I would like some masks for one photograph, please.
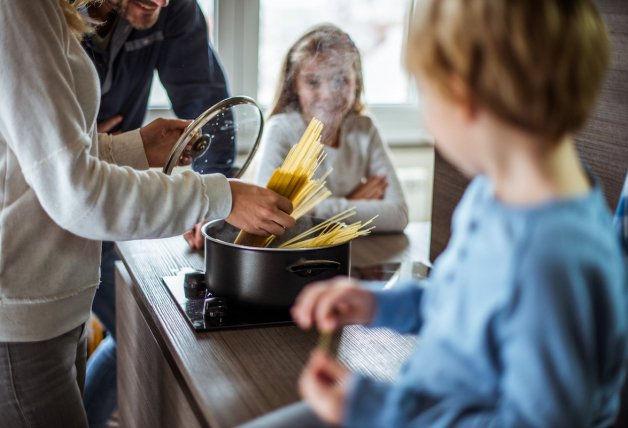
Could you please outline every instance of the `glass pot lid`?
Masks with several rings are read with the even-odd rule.
[[[254,100],[245,96],[234,96],[221,101],[208,109],[188,125],[172,149],[163,170],[164,174],[171,174],[175,167],[179,166],[179,160],[186,147],[190,145],[190,154],[193,169],[201,173],[222,173],[229,177],[238,178],[242,176],[250,164],[258,147],[262,134],[264,122],[261,110]]]

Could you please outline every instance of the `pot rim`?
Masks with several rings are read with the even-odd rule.
[[[226,221],[223,219],[209,221],[209,222],[202,226],[201,231],[206,240],[209,240],[220,245],[230,246],[236,248],[256,251],[265,252],[308,252],[348,245],[351,243],[351,240],[341,243],[333,245],[307,248],[283,248],[255,247],[237,244],[224,241],[213,237],[208,234],[206,229],[212,226],[212,225],[221,221]]]

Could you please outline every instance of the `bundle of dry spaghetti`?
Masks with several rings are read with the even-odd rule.
[[[328,219],[287,241],[281,244],[278,248],[306,248],[321,247],[340,244],[348,241],[360,236],[368,235],[375,226],[366,228],[377,216],[372,218],[363,224],[359,221],[346,225],[342,221],[356,214],[355,207],[352,207]],[[305,238],[320,231],[318,235],[312,238],[306,239]]]
[[[329,172],[319,179],[313,179],[314,174],[324,159],[326,155],[320,142],[320,136],[323,126],[319,120],[313,118],[298,143],[291,149],[280,168],[275,169],[266,186],[266,187],[289,199],[292,203],[293,207],[292,217],[297,220],[323,200],[330,196],[331,192],[327,189],[325,180]],[[267,247],[275,237],[264,238],[241,231],[234,242],[238,244],[259,247]]]

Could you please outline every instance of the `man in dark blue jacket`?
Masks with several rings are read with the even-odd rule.
[[[195,0],[106,0],[94,3],[87,8],[87,13],[101,23],[94,34],[84,40],[83,45],[97,69],[101,84],[101,102],[98,117],[98,132],[122,132],[140,128],[144,120],[154,73],[156,71],[170,99],[175,114],[181,119],[194,119],[209,107],[229,96],[225,75],[217,56],[209,43],[206,21]],[[114,263],[117,258],[111,242],[104,242],[101,266],[101,284],[94,301],[93,310],[110,333],[88,361],[84,395],[84,402],[91,427],[104,426],[117,404],[116,377]],[[201,173],[219,172],[229,176],[235,155],[235,149],[232,139],[213,143],[207,153],[193,162],[193,169]]]
[[[206,109],[229,96],[225,74],[217,56],[209,43],[206,21],[200,9],[194,0],[107,0],[89,7],[90,15],[102,22],[95,33],[83,42],[84,47],[97,69],[101,84],[101,101],[98,119],[100,132],[129,131],[141,127],[146,113],[153,76],[156,71],[170,99],[175,114],[181,119],[194,119]],[[213,144],[205,157],[194,162],[193,168],[200,173],[218,172],[230,174],[236,148],[232,144]]]

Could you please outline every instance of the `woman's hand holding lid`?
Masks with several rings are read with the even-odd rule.
[[[167,160],[172,148],[178,140],[188,124],[192,122],[190,120],[170,119],[158,118],[140,129],[140,134],[142,138],[147,159],[150,167],[163,167]],[[191,159],[189,155],[189,149],[187,146],[178,163],[180,165],[187,165],[191,163]]]

